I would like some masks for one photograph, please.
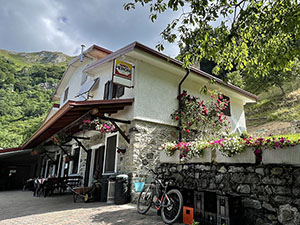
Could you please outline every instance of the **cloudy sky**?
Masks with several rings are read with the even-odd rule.
[[[85,44],[88,48],[92,43],[113,51],[117,50],[134,41],[138,41],[152,48],[161,40],[160,33],[169,21],[177,15],[169,13],[160,16],[156,22],[152,23],[149,19],[148,8],[139,7],[135,10],[127,11],[123,10],[123,4],[131,0],[0,0],[0,49],[3,49],[20,52],[34,52],[43,50],[54,51],[59,51],[69,55],[74,55],[79,54],[81,44]],[[163,53],[168,55],[174,57],[179,53],[176,44],[172,45],[165,45],[166,49]]]

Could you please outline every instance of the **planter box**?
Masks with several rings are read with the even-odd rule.
[[[251,149],[247,149],[242,153],[238,155],[235,155],[231,157],[228,157],[222,154],[222,152],[218,151],[216,151],[216,153],[215,162],[220,163],[242,163],[246,164],[247,163],[251,164],[255,164],[256,160],[256,157],[252,149],[251,147]]]
[[[179,164],[180,162],[179,157],[179,153],[180,155],[179,151],[175,151],[175,153],[171,156],[165,155],[167,154],[163,151],[160,151],[160,158],[159,158],[161,163],[174,163]]]
[[[212,150],[210,149],[208,149],[204,151],[204,154],[202,158],[200,156],[199,158],[195,157],[185,162],[188,163],[211,163],[212,161]]]
[[[276,149],[267,149],[263,150],[262,159],[262,163],[265,164],[281,164],[296,165],[300,165],[300,145],[297,145],[293,147],[278,148]]]

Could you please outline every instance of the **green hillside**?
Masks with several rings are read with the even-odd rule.
[[[36,53],[16,53],[3,50],[0,50],[0,148],[4,148],[17,147],[26,141],[41,124],[52,105],[51,97],[66,67],[68,60],[72,58],[62,53],[44,51]]]
[[[266,123],[274,121],[283,122],[290,122],[300,120],[300,78],[299,76],[291,81],[287,82],[283,85],[284,90],[286,94],[284,97],[279,87],[271,87],[268,91],[260,93],[258,102],[255,104],[247,104],[245,108],[247,123],[247,128],[262,125]]]

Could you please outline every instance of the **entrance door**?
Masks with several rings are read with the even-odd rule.
[[[103,146],[99,147],[99,148],[95,150],[95,156],[94,165],[93,172],[94,170],[93,175],[94,179],[101,179],[102,174],[103,170],[104,151],[104,146]]]

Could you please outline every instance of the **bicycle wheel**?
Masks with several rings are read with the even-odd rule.
[[[171,189],[173,190],[168,191],[165,197],[164,198],[162,206],[161,214],[163,221],[167,224],[172,224],[176,221],[180,214],[182,207],[183,203],[183,199],[182,195],[179,190],[175,189]]]
[[[150,186],[145,186],[141,192],[138,199],[137,205],[137,209],[138,213],[143,214],[147,213],[147,212],[150,208],[152,204],[153,200],[154,192],[154,186],[152,185],[148,185]]]

